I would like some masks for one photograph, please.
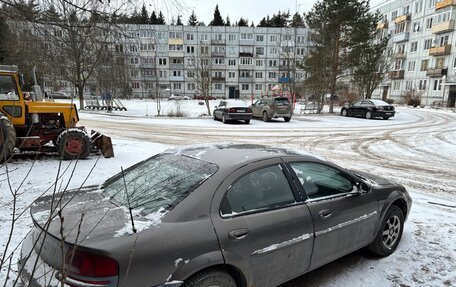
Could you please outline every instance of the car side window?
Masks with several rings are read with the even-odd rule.
[[[279,165],[275,165],[251,172],[240,177],[229,189],[222,200],[221,209],[221,215],[231,215],[239,213],[257,210],[268,210],[291,204],[296,202],[293,192],[285,175]]]
[[[225,106],[226,104],[227,103],[222,101],[220,102],[218,107],[220,108]]]
[[[353,189],[353,182],[340,171],[332,167],[323,164],[310,162],[303,162],[301,163],[291,163],[292,168],[296,174],[305,192],[310,199],[318,198],[335,195],[351,192]]]
[[[361,106],[361,101],[358,101],[354,103],[353,106]]]

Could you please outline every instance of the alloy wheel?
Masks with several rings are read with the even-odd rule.
[[[393,215],[393,216],[389,218],[386,224],[382,234],[382,242],[385,248],[391,250],[394,246],[400,235],[401,227],[401,223],[399,217],[395,215]]]

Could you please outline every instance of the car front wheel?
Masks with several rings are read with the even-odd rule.
[[[284,117],[284,121],[286,122],[290,122],[291,118],[292,117]]]
[[[365,118],[368,119],[372,119],[372,112],[371,111],[367,111],[365,115]]]
[[[221,270],[213,269],[208,270],[200,272],[194,275],[187,280],[185,282],[182,286],[185,287],[237,287],[235,280],[226,272]]]
[[[345,117],[349,115],[348,114],[347,109],[343,109],[342,108],[341,115]]]
[[[384,257],[388,256],[393,253],[396,249],[401,239],[403,230],[404,220],[404,215],[402,210],[397,206],[393,204],[387,212],[383,220],[376,237],[372,243],[368,247],[369,250],[375,254]]]

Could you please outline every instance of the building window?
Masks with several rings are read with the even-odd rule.
[[[214,89],[217,90],[222,90],[223,89],[223,85],[221,83],[218,83],[214,84]]]
[[[410,90],[409,91],[413,89],[413,82],[409,80],[407,81],[406,82],[406,90]]]
[[[453,69],[456,69],[456,55],[453,60]]]
[[[161,70],[159,72],[159,77],[162,78],[167,78],[167,71]]]
[[[250,78],[251,76],[250,71],[248,71],[242,70],[244,71],[240,71],[240,78]]]
[[[299,55],[304,55],[304,53],[305,49],[303,48],[297,48],[296,50],[296,54]]]
[[[235,72],[229,72],[228,75],[229,78],[235,78],[236,76]]]
[[[411,42],[410,47],[410,52],[412,52],[412,53],[417,51],[418,42],[416,40],[415,42]]]
[[[421,61],[421,64],[420,71],[427,71],[429,63],[429,59],[425,59]]]
[[[187,53],[194,53],[194,51],[195,47],[193,46],[187,46]]]
[[[261,72],[255,72],[255,78],[260,79],[258,78],[263,78],[263,73]]]
[[[419,90],[426,90],[427,82],[427,80],[420,80],[419,83]]]
[[[268,77],[269,75],[270,80],[271,79],[277,78],[276,73],[277,72],[269,72]]]
[[[422,1],[419,1],[415,3],[415,13],[420,13],[422,10]]]
[[[177,90],[181,90],[181,83],[173,83],[173,89]]]
[[[426,39],[424,43],[424,50],[427,50],[431,48],[432,46],[432,44],[433,40],[431,39]]]
[[[421,25],[420,21],[417,21],[413,23],[413,32],[419,32],[420,30],[420,23]]]
[[[251,33],[241,33],[240,39],[243,40],[253,40],[253,34]]]
[[[264,40],[264,35],[256,35],[256,41],[259,42],[263,42]]]
[[[433,90],[435,91],[439,90],[437,91],[440,91],[442,87],[442,81],[441,79],[438,79],[434,80]]]
[[[182,72],[180,71],[173,71],[173,76],[178,77],[176,76],[181,76],[182,74]]]
[[[277,42],[277,35],[270,35],[270,42]]]
[[[132,84],[132,88],[135,89],[139,89],[140,87],[140,83],[138,82],[133,82]]]
[[[225,59],[223,58],[217,58],[213,59],[214,64],[217,65],[224,65],[225,63]]]
[[[133,65],[137,65],[139,63],[139,59],[137,57],[134,57],[130,58],[130,63]]]
[[[264,47],[257,47],[255,48],[256,54],[257,55],[264,55]]]
[[[182,39],[182,32],[169,32],[169,38],[172,39]]]
[[[200,47],[201,53],[202,54],[209,54],[209,50],[207,46],[202,46]]]
[[[167,65],[167,59],[165,58],[159,58],[159,65]]]
[[[397,90],[396,91],[400,90],[400,84],[402,84],[398,81],[395,81],[393,84],[393,90]]]
[[[228,62],[228,66],[236,66],[236,60],[234,59],[229,59]]]
[[[200,36],[200,40],[203,41],[208,41],[208,34],[201,34]]]
[[[189,41],[194,40],[194,34],[188,33],[186,35],[186,39],[189,40]]]
[[[269,67],[276,67],[277,65],[277,60],[269,60]]]
[[[408,66],[408,71],[414,71],[415,69],[415,61],[409,61]]]
[[[433,18],[431,17],[430,17],[426,19],[426,29],[431,29],[432,27]]]
[[[251,58],[240,58],[239,61],[239,65],[252,65],[253,61],[253,59]]]
[[[236,41],[237,37],[236,39],[236,34],[230,34],[228,35],[228,39],[231,43],[232,42]]]
[[[255,62],[255,66],[260,67],[264,66],[264,60],[256,60]]]
[[[242,84],[241,88],[244,92],[245,91],[249,90],[249,84]]]
[[[183,45],[179,45],[171,44],[169,46],[169,51],[183,51]]]
[[[396,17],[397,19],[398,14],[397,10],[395,11],[393,11],[391,15],[391,19],[394,20]]]
[[[195,83],[187,83],[187,90],[193,91],[194,89],[195,91],[195,85],[196,87]]]
[[[278,53],[278,49],[275,47],[270,47],[270,50],[269,51],[271,55],[274,55]]]
[[[255,84],[255,90],[256,90],[259,91],[257,90],[262,90],[262,84]]]

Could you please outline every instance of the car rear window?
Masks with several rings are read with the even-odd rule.
[[[277,105],[288,105],[289,103],[288,99],[286,98],[275,98],[274,101]]]
[[[206,179],[216,172],[218,168],[216,165],[200,160],[183,155],[169,154],[161,154],[140,163],[128,169],[124,173],[124,177],[121,173],[108,180],[103,187],[105,193],[117,204],[137,210],[141,210],[142,213],[147,214],[153,213],[163,209],[167,210],[171,209],[175,206]]]

